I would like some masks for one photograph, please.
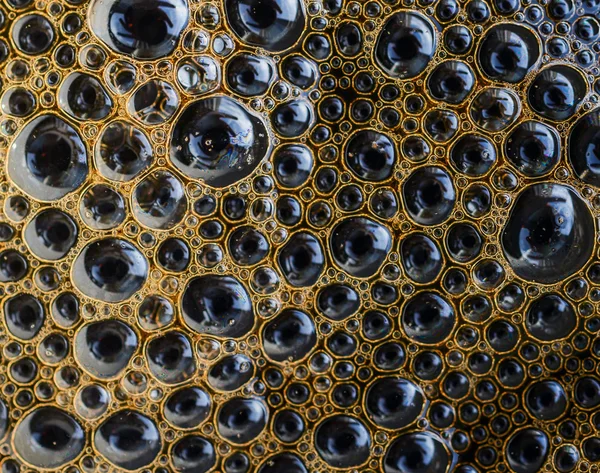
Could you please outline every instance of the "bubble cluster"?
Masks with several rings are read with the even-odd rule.
[[[4,0],[0,6],[0,405],[0,473],[58,472],[63,473],[326,473],[598,473],[600,465],[600,270],[597,228],[600,216],[600,3],[594,0],[222,0]]]

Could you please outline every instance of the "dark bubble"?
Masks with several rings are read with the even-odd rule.
[[[375,221],[362,217],[347,219],[339,223],[333,228],[330,238],[331,253],[336,264],[351,275],[355,277],[369,277],[377,272],[385,260],[392,245],[392,237],[388,229]]]
[[[349,286],[342,284],[336,283],[324,287],[319,293],[317,297],[317,308],[322,314],[331,319],[337,321],[343,320],[352,315],[360,308],[360,299],[358,293]]]
[[[258,470],[258,473],[308,473],[308,471],[301,459],[296,454],[287,452],[282,452],[270,457],[262,464]]]
[[[428,91],[434,99],[454,105],[464,102],[473,90],[476,80],[474,72],[469,65],[461,61],[454,60],[450,60],[441,63],[432,70],[428,77]]]
[[[393,371],[397,370],[403,366],[406,360],[406,355],[404,347],[400,344],[395,342],[387,342],[376,348],[373,357],[373,362],[378,369],[386,371]]]
[[[13,435],[14,447],[18,456],[28,463],[36,467],[46,469],[56,469],[78,457],[85,447],[85,432],[80,424],[69,414],[62,410],[52,406],[40,406],[27,414],[17,425]]]
[[[169,229],[177,225],[183,218],[187,210],[188,202],[182,182],[170,172],[162,170],[154,172],[136,185],[132,197],[132,210],[135,217],[141,224],[150,228],[161,230]]]
[[[250,331],[254,324],[254,314],[249,294],[239,281],[229,276],[206,275],[192,279],[185,288],[181,301],[181,311],[184,322],[189,328],[198,333],[225,337],[238,338],[243,336]]]
[[[385,338],[391,331],[393,326],[391,321],[385,313],[376,310],[372,310],[365,313],[362,317],[362,332],[364,337],[369,340],[379,340]]]
[[[537,62],[540,56],[540,40],[534,32],[525,26],[511,23],[503,23],[492,27],[484,34],[478,54],[479,65],[486,76],[493,80],[499,80],[511,83],[520,83]]]
[[[286,309],[264,326],[262,334],[264,352],[271,359],[277,362],[292,361],[297,361],[303,358],[316,346],[317,338],[316,329],[313,320],[308,314],[296,309]]]
[[[27,261],[22,254],[14,250],[6,250],[0,253],[0,282],[6,283],[7,282],[15,282],[21,280],[27,274],[29,266]]]
[[[232,398],[223,403],[217,414],[216,421],[217,432],[227,441],[234,444],[243,445],[253,440],[261,434],[265,427],[267,422],[268,412],[264,403],[257,399],[251,398]]]
[[[561,65],[555,65],[547,68],[538,73],[528,90],[528,101],[533,110],[543,117],[553,120],[560,121],[566,120],[574,115],[585,97],[587,90],[586,82],[580,72],[572,67]]]
[[[427,134],[435,141],[441,143],[451,140],[455,136],[458,131],[459,125],[459,117],[454,111],[442,109],[433,109],[426,113],[423,123],[424,128]],[[425,153],[423,149],[419,154],[424,154],[429,154],[429,150]],[[424,159],[424,157],[419,156],[419,160]]]
[[[518,328],[506,320],[498,319],[492,322],[486,329],[486,336],[491,347],[498,352],[503,353],[510,351],[517,345],[520,338],[520,334]]]
[[[577,317],[571,304],[558,294],[545,294],[532,302],[527,311],[525,321],[527,331],[534,337],[539,340],[548,342],[561,339],[567,337],[575,328],[577,324]]]
[[[182,429],[190,429],[196,427],[208,418],[211,408],[211,400],[208,394],[203,390],[198,387],[186,387],[172,393],[165,402],[163,409],[163,415],[167,421],[177,428]]]
[[[17,117],[24,117],[32,113],[36,107],[36,96],[34,95],[28,90],[22,87],[14,87],[6,91],[0,103],[3,113]]]
[[[358,343],[356,339],[351,335],[345,332],[340,330],[340,331],[335,332],[327,338],[327,346],[331,352],[335,355],[339,357],[351,356],[355,353],[358,347]]]
[[[254,364],[251,359],[244,355],[240,354],[229,355],[221,359],[209,369],[207,382],[213,389],[221,391],[234,391],[238,389],[248,382],[252,377],[254,373]]]
[[[176,331],[170,331],[150,340],[147,344],[145,349],[149,372],[163,384],[178,384],[189,380],[195,373],[197,368],[194,355],[193,348],[187,336],[180,332]]]
[[[511,469],[517,473],[535,473],[541,469],[548,456],[550,449],[550,443],[546,434],[538,429],[530,428],[526,428],[513,434],[507,443],[505,449],[505,455]]]
[[[386,452],[383,462],[383,473],[419,473],[423,472],[432,473],[445,473],[451,465],[452,458],[443,440],[434,433],[425,431],[426,432],[414,432],[403,434],[395,439]]]
[[[214,446],[210,441],[198,435],[189,435],[179,439],[173,445],[171,451],[171,460],[176,471],[180,472],[197,473],[206,473],[216,464],[217,458]]]
[[[189,264],[191,259],[190,249],[185,241],[178,238],[168,238],[161,243],[158,249],[156,256],[158,264],[164,269],[168,271],[177,272],[185,271]]]
[[[187,2],[183,0],[111,0],[107,2],[95,0],[90,7],[90,25],[93,33],[115,52],[132,56],[137,59],[146,60],[156,59],[169,55],[177,45],[180,35],[187,25],[189,13]]]
[[[248,45],[263,48],[271,52],[282,51],[291,47],[301,36],[305,27],[306,20],[302,1],[296,0],[290,1],[274,0],[225,0],[226,17],[230,27],[242,42]]]
[[[27,124],[17,136],[8,153],[8,172],[13,182],[29,195],[38,200],[47,201],[58,200],[79,187],[86,179],[88,172],[87,152],[86,147],[77,131],[66,122],[54,115],[42,115]]]
[[[29,294],[22,293],[5,299],[4,306],[4,318],[7,330],[12,335],[20,339],[29,340],[33,338],[37,335],[44,323],[45,319],[45,312],[44,307],[39,299]]]
[[[130,115],[138,121],[145,125],[149,126],[162,124],[169,120],[178,111],[180,101],[177,91],[170,83],[157,79],[152,79],[140,86],[129,99],[127,105],[127,109]]]
[[[368,461],[372,441],[370,432],[362,422],[357,418],[345,415],[336,415],[326,419],[317,426],[315,432],[315,447],[317,452],[326,463],[331,466],[337,468],[349,468],[359,466]]]
[[[498,132],[504,130],[514,123],[521,113],[521,105],[519,97],[512,90],[508,89],[490,87],[482,90],[478,93],[470,105],[470,116],[477,126],[489,132]]]
[[[452,25],[447,28],[444,33],[444,44],[450,53],[458,55],[466,54],[470,49],[473,43],[473,37],[471,31],[466,26],[460,25]]]
[[[128,365],[138,346],[138,338],[135,332],[126,324],[118,320],[106,320],[97,322],[93,322],[82,327],[75,337],[74,350],[79,365],[92,375],[104,379],[116,378]]]
[[[122,410],[110,416],[96,430],[94,436],[94,446],[105,459],[119,468],[127,470],[136,470],[152,463],[163,447],[159,430],[151,419],[140,413],[130,410]]]
[[[38,213],[27,225],[24,232],[24,237],[32,253],[39,258],[45,260],[57,260],[66,256],[69,251],[76,243],[78,234],[78,229],[72,218],[67,214],[57,209],[46,209]]]
[[[55,38],[55,32],[49,20],[43,16],[36,14],[30,14],[21,17],[15,21],[12,31],[12,38],[19,51],[28,55],[38,55],[47,51],[51,46]]]
[[[425,403],[425,396],[419,387],[410,381],[402,378],[389,378],[381,378],[369,387],[365,395],[365,405],[370,419],[378,426],[389,429],[401,429],[413,423],[420,415]]]
[[[312,106],[308,101],[301,99],[297,99],[279,104],[271,113],[271,123],[274,130],[284,138],[295,138],[300,136],[306,132],[312,124],[314,117],[314,111]]]
[[[113,104],[112,100],[98,79],[90,75],[74,72],[65,78],[61,85],[58,94],[58,105],[63,111],[72,117],[79,120],[101,120],[107,117],[111,112]]]
[[[289,55],[284,58],[280,65],[282,76],[288,80],[292,84],[303,89],[307,89],[311,87],[315,84],[318,75],[315,63],[312,61],[302,56],[294,55]]]
[[[551,380],[544,380],[532,384],[528,389],[525,395],[526,406],[535,418],[544,421],[551,421],[557,419],[566,411],[568,403],[568,397],[563,387],[559,382]]]
[[[421,233],[415,233],[410,235],[401,242],[401,260],[404,270],[409,278],[418,283],[423,284],[429,283],[435,280],[442,270],[444,263],[441,251],[437,243],[426,235]]]
[[[394,217],[398,211],[399,205],[396,195],[392,189],[378,189],[371,195],[369,203],[372,211],[375,215],[383,219],[388,219]]]
[[[402,326],[408,337],[417,342],[427,344],[435,344],[441,342],[449,336],[453,329],[456,322],[456,315],[454,309],[451,304],[442,297],[433,292],[420,292],[408,301],[404,307],[402,314]]]
[[[124,121],[113,121],[102,131],[94,153],[95,163],[102,176],[115,181],[130,181],[146,169],[153,162],[153,153],[152,146],[145,133],[138,128]]]
[[[52,364],[56,364],[63,360],[69,354],[69,342],[67,338],[58,332],[51,333],[44,338],[38,347],[38,355],[45,363]]]
[[[306,146],[298,144],[287,144],[277,149],[273,155],[273,161],[275,176],[279,184],[285,188],[296,188],[306,183],[313,169],[314,162],[312,153]]]
[[[568,139],[568,160],[573,167],[577,177],[585,183],[600,187],[600,116],[600,112],[593,111],[588,113],[578,120],[571,130]]]
[[[80,202],[79,212],[81,217],[85,224],[94,229],[99,230],[108,230],[117,227],[125,220],[126,214],[126,206],[125,201],[121,194],[107,185],[101,184],[97,184],[86,190]]]
[[[260,232],[252,227],[246,226],[242,226],[234,230],[230,235],[228,241],[229,254],[236,263],[242,266],[249,266],[254,265],[260,262],[269,254],[270,246],[269,242],[265,236]]]
[[[336,45],[341,54],[345,56],[352,57],[356,56],[362,49],[363,45],[363,34],[360,28],[356,23],[350,22],[343,22],[336,28],[335,35]]]
[[[301,232],[293,234],[281,250],[277,258],[278,265],[288,283],[295,287],[303,287],[310,286],[316,283],[324,268],[325,264],[325,257],[323,248],[319,240],[311,234],[306,232]]]
[[[465,134],[458,139],[451,148],[450,157],[452,164],[456,167],[458,171],[470,177],[478,177],[487,173],[495,164],[497,157],[496,149],[492,141],[482,135],[472,134]]]
[[[577,271],[588,261],[593,245],[589,230],[595,227],[589,208],[573,189],[567,186],[551,183],[539,183],[531,186],[522,191],[517,198],[502,235],[502,248],[509,264],[518,276],[529,281],[535,281],[547,284],[562,280]]]
[[[276,70],[274,65],[269,58],[246,53],[240,53],[236,55],[227,63],[225,71],[225,79],[229,87],[237,94],[250,97],[264,94],[270,87],[276,77]]]
[[[484,215],[490,211],[492,203],[492,197],[491,192],[487,186],[483,184],[476,183],[467,188],[463,195],[463,203],[466,213],[472,217],[478,218]]]
[[[417,76],[424,71],[435,54],[436,46],[436,30],[430,20],[417,11],[403,11],[394,14],[385,23],[378,37],[374,52],[374,61],[387,74],[394,78],[401,79],[407,79]]]
[[[303,434],[305,429],[305,423],[301,415],[291,410],[282,410],[277,413],[274,419],[273,426],[273,432],[278,439],[286,443],[293,443],[299,440]]]
[[[409,216],[419,224],[424,225],[436,225],[446,220],[450,215],[454,207],[456,199],[456,192],[450,175],[443,169],[439,167],[428,166],[420,168],[413,172],[405,182],[402,189],[405,205]]]
[[[377,182],[382,181],[390,177],[392,173],[397,159],[395,146],[388,136],[374,131],[365,130],[357,132],[348,142],[345,151],[345,160],[351,171],[358,177],[370,182]]]
[[[140,251],[128,241],[115,238],[107,238],[89,243],[77,257],[73,265],[73,283],[77,289],[87,296],[107,302],[118,302],[128,299],[144,285],[148,272],[148,262]]]
[[[576,404],[585,409],[597,408],[600,404],[600,381],[594,377],[584,376],[576,382],[573,393],[574,400]]]
[[[202,180],[208,185],[216,187],[225,187],[247,177],[258,165],[269,149],[269,139],[266,127],[261,118],[253,114],[242,104],[231,98],[223,96],[216,96],[196,101],[187,106],[176,122],[171,135],[170,159],[186,176]]]
[[[483,243],[483,239],[476,227],[468,223],[457,223],[451,226],[446,236],[446,248],[450,256],[455,260],[462,263],[471,261],[477,257],[481,251]]]
[[[561,151],[561,144],[559,135],[555,129],[543,123],[535,121],[527,121],[517,125],[510,133],[507,137],[504,144],[505,155],[509,162],[519,171],[527,177],[538,177],[548,173],[554,168],[560,159]]]

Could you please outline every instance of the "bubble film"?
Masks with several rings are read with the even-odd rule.
[[[600,105],[600,0],[0,0],[0,473],[600,473]]]

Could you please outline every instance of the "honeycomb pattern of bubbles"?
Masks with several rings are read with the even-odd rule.
[[[0,0],[0,473],[600,473],[600,0]]]

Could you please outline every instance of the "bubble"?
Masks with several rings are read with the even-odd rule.
[[[12,335],[20,339],[27,340],[33,339],[38,333],[42,327],[46,318],[44,307],[39,299],[29,294],[21,293],[6,299],[4,303],[4,319],[8,332]]]
[[[557,294],[545,294],[533,301],[527,311],[525,320],[527,331],[535,338],[542,341],[552,341],[561,339],[567,337],[575,328],[577,324],[577,318],[574,309],[564,298]]]
[[[13,435],[14,447],[17,455],[24,461],[38,468],[49,469],[59,468],[78,457],[85,447],[85,433],[81,425],[68,413],[55,407],[42,405],[37,407],[22,418],[15,428]]]
[[[435,344],[441,342],[449,336],[453,329],[456,323],[456,314],[451,304],[442,297],[433,292],[419,292],[406,303],[402,312],[402,326],[408,337],[417,342],[425,344]]]
[[[265,460],[258,470],[258,473],[281,473],[285,471],[287,473],[308,473],[308,471],[301,459],[296,454],[288,452],[283,452],[274,455]]]
[[[47,51],[51,47],[55,37],[55,32],[49,20],[43,16],[38,14],[30,14],[21,17],[15,21],[12,30],[12,39],[20,52],[31,56],[38,55]]]
[[[555,129],[543,123],[535,121],[526,121],[517,125],[510,133],[506,139],[504,145],[505,155],[509,162],[519,171],[527,177],[538,177],[546,174],[552,170],[557,164],[560,158],[561,150],[560,138]]]
[[[345,219],[333,228],[330,238],[330,249],[335,263],[346,272],[355,277],[369,277],[376,273],[385,260],[392,245],[392,236],[387,228],[370,219],[362,217]]]
[[[273,432],[280,441],[287,443],[293,443],[299,440],[304,432],[305,428],[305,423],[301,415],[292,410],[282,410],[276,414],[273,423]]]
[[[218,88],[221,80],[221,70],[219,65],[214,58],[207,56],[198,56],[189,59],[185,59],[178,64],[177,69],[177,82],[185,92],[191,95],[201,95],[206,94]]]
[[[441,250],[436,242],[423,233],[414,233],[405,238],[401,243],[401,260],[404,270],[409,278],[418,283],[423,284],[429,283],[435,280],[441,272],[444,262]]]
[[[126,323],[116,320],[105,320],[84,325],[76,334],[74,346],[74,351],[79,365],[92,375],[102,379],[109,379],[117,377],[128,365],[130,360],[137,349],[138,338],[134,331]]]
[[[388,179],[391,175],[397,158],[394,144],[388,136],[374,131],[365,130],[358,132],[351,137],[346,146],[345,155],[346,162],[350,169],[357,177],[370,182],[379,182]]]
[[[473,90],[476,80],[474,72],[468,64],[464,62],[456,60],[450,60],[441,63],[434,68],[428,77],[428,91],[434,99],[454,105],[464,102]]]
[[[161,170],[149,175],[137,184],[133,192],[132,201],[132,210],[135,217],[140,223],[152,229],[167,230],[177,225],[183,218],[187,209],[188,203],[183,185],[179,179],[166,170]]]
[[[277,362],[292,361],[298,361],[305,357],[311,350],[315,348],[317,341],[316,329],[312,318],[306,313],[296,309],[286,309],[280,313],[277,317],[271,320],[264,326],[262,334],[264,352],[270,359]]]
[[[278,266],[289,284],[295,287],[303,287],[310,286],[316,283],[325,266],[325,257],[322,245],[318,239],[310,233],[304,232],[298,232],[293,234],[280,251],[277,257]]]
[[[595,227],[589,210],[584,202],[571,187],[553,183],[538,183],[528,187],[520,193],[515,202],[511,213],[502,235],[502,247],[508,263],[518,276],[526,280],[549,284],[562,280],[580,269],[588,259],[592,251],[592,244],[587,229]]]
[[[323,288],[317,297],[317,308],[322,314],[331,319],[337,321],[343,320],[349,317],[358,311],[360,307],[360,300],[359,295],[355,290],[348,286],[343,284],[332,284]]]
[[[482,40],[478,53],[478,62],[484,74],[489,78],[515,84],[521,82],[537,63],[541,54],[540,41],[535,32],[525,26],[513,23],[502,23],[491,27],[486,32]]]
[[[519,97],[512,90],[492,87],[481,90],[475,97],[470,106],[470,116],[477,126],[489,132],[498,132],[504,130],[514,123],[521,113],[521,105]]]
[[[587,92],[587,85],[580,72],[571,67],[562,65],[553,65],[539,72],[529,87],[528,92],[528,101],[532,109],[544,118],[559,121],[566,120],[574,115],[582,102]]]
[[[224,439],[233,444],[240,445],[246,444],[259,436],[265,428],[267,422],[268,414],[267,408],[260,400],[252,398],[243,398],[237,397],[225,401],[221,406],[217,414],[216,421],[217,431]]]
[[[261,261],[268,255],[270,248],[269,240],[260,232],[249,226],[244,226],[236,229],[230,234],[228,242],[229,253],[234,261],[238,264],[244,266],[249,266],[257,264]]]
[[[525,394],[526,406],[535,418],[545,421],[551,421],[557,419],[566,411],[568,402],[567,395],[563,387],[559,382],[550,380],[546,380],[536,382],[529,387]]]
[[[226,16],[229,26],[240,40],[247,45],[259,47],[271,52],[278,52],[290,48],[302,35],[306,21],[303,2],[296,0],[291,1],[273,0],[226,0],[225,4]]]
[[[162,383],[172,385],[179,384],[188,380],[195,374],[197,368],[193,351],[190,341],[184,334],[178,331],[169,331],[158,336],[148,341],[145,348],[147,362],[149,371],[156,379]]]
[[[215,450],[213,444],[208,440],[198,435],[189,435],[178,440],[173,446],[171,450],[171,459],[176,471],[181,472],[206,473],[215,465],[217,460]]]
[[[450,151],[450,157],[452,164],[456,167],[458,171],[470,177],[479,177],[485,175],[495,164],[497,157],[496,149],[492,141],[482,135],[474,134],[465,134],[456,141]]]
[[[531,428],[525,428],[513,434],[507,443],[505,449],[505,455],[508,463],[512,470],[518,473],[533,473],[539,471],[542,467],[548,456],[550,449],[549,439],[545,433],[537,429]]]
[[[13,182],[29,195],[34,198],[43,201],[53,201],[61,198],[78,188],[86,179],[88,172],[87,153],[86,148],[78,132],[66,122],[54,115],[41,115],[28,123],[19,133],[10,148],[8,154],[8,173]]]
[[[0,107],[5,114],[17,117],[24,117],[31,114],[35,110],[37,102],[34,94],[28,90],[22,87],[13,87],[5,92],[0,103]]]
[[[110,114],[113,104],[112,100],[98,79],[90,75],[81,73],[74,72],[67,76],[62,83],[58,93],[58,105],[65,113],[78,120],[101,120],[105,118]]]
[[[449,254],[454,260],[463,263],[471,261],[477,257],[480,253],[483,245],[483,239],[476,227],[468,223],[455,223],[450,228],[446,236],[446,247]]]
[[[205,275],[194,278],[186,285],[181,301],[181,314],[186,325],[192,330],[198,333],[231,338],[239,338],[248,333],[254,325],[254,314],[252,304],[248,293],[239,281],[230,276]]]
[[[110,395],[106,389],[100,385],[92,384],[86,386],[78,392],[75,402],[75,409],[79,415],[86,419],[96,419],[102,416],[108,408],[110,400]]]
[[[107,302],[118,302],[128,299],[144,285],[148,272],[148,263],[142,254],[137,248],[127,241],[114,238],[108,238],[89,243],[77,257],[73,266],[73,282],[77,289],[87,296]]]
[[[282,146],[275,151],[273,157],[273,162],[275,170],[275,176],[279,184],[285,188],[296,188],[306,183],[311,173],[314,163],[313,157],[311,152],[306,146],[297,144],[288,144]]]
[[[95,163],[102,176],[110,180],[124,182],[132,180],[147,168],[153,162],[153,153],[152,146],[145,133],[136,127],[124,121],[114,121],[104,128],[98,141],[94,153]]]
[[[318,74],[314,62],[302,56],[296,55],[292,56],[291,55],[285,57],[281,64],[282,76],[294,85],[303,89],[311,88],[316,82]]]
[[[277,72],[274,64],[267,56],[259,56],[248,53],[238,53],[231,58],[227,63],[225,67],[225,79],[228,86],[236,93],[243,96],[248,97],[260,96],[268,91],[277,76]]]
[[[373,57],[375,64],[394,79],[409,79],[417,76],[425,70],[433,58],[436,48],[436,29],[429,19],[419,12],[407,10],[396,13],[387,19],[378,36]]]
[[[585,409],[595,408],[600,405],[600,381],[594,377],[586,376],[582,377],[576,382],[573,393],[573,397],[576,404]]]
[[[126,205],[122,195],[107,185],[101,184],[97,184],[87,189],[83,195],[80,203],[79,212],[82,219],[87,226],[97,230],[109,230],[118,226],[125,220],[126,214]]]
[[[401,429],[411,424],[420,416],[425,404],[425,396],[419,387],[410,381],[402,378],[397,378],[388,377],[379,379],[369,387],[365,395],[365,404],[370,420],[380,427],[391,429]]]
[[[177,238],[169,238],[161,243],[156,254],[156,258],[159,265],[165,270],[173,272],[184,272],[190,263],[190,250],[186,242]]]
[[[78,229],[74,221],[68,214],[56,209],[46,209],[38,213],[27,225],[24,232],[24,237],[27,244],[32,253],[39,258],[45,260],[57,260],[65,257],[77,241]]]
[[[266,127],[262,120],[234,99],[222,95],[195,101],[186,107],[176,122],[171,134],[170,159],[176,167],[188,177],[201,180],[208,185],[216,187],[226,187],[250,175],[269,151],[269,138]]]
[[[189,14],[188,6],[186,0],[111,0],[107,1],[93,0],[89,11],[90,25],[94,34],[113,51],[120,54],[128,55],[141,60],[148,60],[157,59],[171,54],[177,45],[180,35],[188,24]]]
[[[345,415],[335,415],[326,419],[317,425],[315,432],[315,447],[320,457],[329,465],[335,468],[350,468],[359,466],[365,463],[369,458],[372,441],[370,432],[360,420],[354,417]]]
[[[425,431],[423,432],[411,432],[403,434],[396,438],[388,448],[383,461],[383,473],[418,473],[426,471],[429,473],[445,473],[449,468],[452,461],[452,457],[442,439],[432,432]]]
[[[98,452],[113,465],[126,470],[136,470],[152,463],[163,447],[159,430],[151,419],[140,413],[126,409],[117,412],[105,420],[96,430],[93,438],[94,446]]]
[[[571,129],[568,139],[568,159],[574,170],[578,178],[584,182],[599,187],[600,185],[600,170],[598,167],[597,142],[600,137],[600,113],[595,110],[586,114],[579,119]]]
[[[166,420],[175,427],[181,429],[191,429],[195,428],[207,419],[211,409],[211,400],[208,394],[203,390],[198,387],[186,387],[172,393],[167,399],[163,407],[163,413]]]
[[[441,223],[449,217],[454,207],[456,199],[456,192],[450,175],[443,168],[432,166],[428,166],[420,168],[413,172],[405,182],[402,188],[402,192],[405,206],[409,216],[419,224],[424,225],[436,225]]]
[[[234,391],[240,388],[252,378],[255,370],[252,360],[246,356],[241,354],[225,356],[209,369],[207,381],[209,385],[214,389],[220,391]]]
[[[38,347],[38,356],[46,363],[51,365],[53,364],[57,364],[65,358],[69,351],[69,341],[61,334],[57,332],[48,335],[44,338]]]
[[[306,132],[312,124],[314,117],[314,112],[311,104],[304,99],[297,99],[282,103],[275,108],[271,113],[271,124],[274,130],[280,135],[285,138],[297,138]]]

